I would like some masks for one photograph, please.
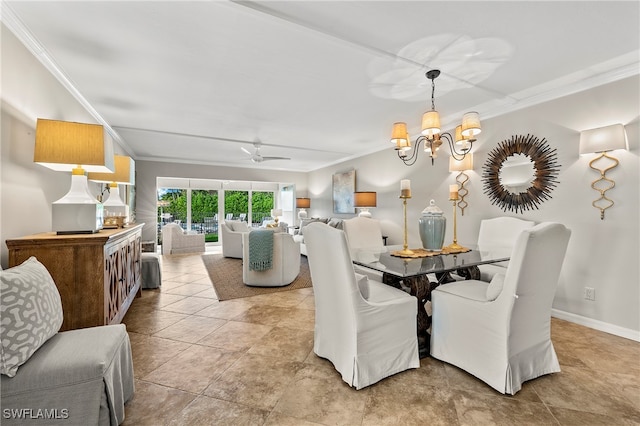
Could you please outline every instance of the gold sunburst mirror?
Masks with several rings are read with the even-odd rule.
[[[531,135],[513,135],[510,139],[504,140],[488,154],[488,158],[483,167],[483,190],[489,197],[493,205],[498,205],[504,212],[511,211],[518,213],[522,213],[526,210],[538,209],[540,204],[551,197],[551,192],[558,183],[557,178],[560,166],[557,162],[557,156],[556,149],[552,149],[545,140]]]

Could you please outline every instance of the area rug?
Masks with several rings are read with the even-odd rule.
[[[298,276],[291,284],[281,287],[253,287],[245,285],[243,282],[242,259],[227,258],[220,254],[204,254],[202,258],[214,288],[219,300],[225,300],[248,297],[265,294],[294,290],[312,286],[307,259],[305,256],[301,256],[301,261],[300,272]]]

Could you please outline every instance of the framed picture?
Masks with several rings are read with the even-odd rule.
[[[343,214],[355,213],[354,201],[355,181],[355,170],[333,174],[333,212],[336,213],[345,213]]]

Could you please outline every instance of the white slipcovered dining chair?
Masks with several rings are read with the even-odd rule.
[[[367,263],[376,261],[382,251],[384,251],[384,242],[382,236],[380,220],[364,217],[357,216],[353,218],[343,220],[343,229],[346,236],[348,245],[352,259],[356,259]],[[360,274],[367,275],[368,277],[378,281],[382,281],[382,273],[362,267],[358,265],[354,265],[355,271]]]
[[[480,222],[480,228],[478,236],[478,249],[491,257],[509,257],[513,249],[516,240],[521,232],[534,226],[534,222],[506,216],[483,220]],[[505,272],[508,262],[502,262],[500,263],[482,265],[478,266],[481,276],[482,281],[490,282],[496,274]]]
[[[431,293],[433,311],[431,337],[431,353],[433,357],[454,365],[472,374],[503,394],[514,394],[521,389],[522,383],[543,375],[561,371],[550,336],[550,320],[552,304],[571,232],[562,224],[546,222],[521,232],[516,241],[506,273],[496,275],[490,283],[477,280],[458,281],[440,286]]]
[[[330,360],[345,382],[358,390],[399,372],[419,366],[417,335],[417,299],[402,291],[360,275],[356,277],[344,232],[323,223],[310,223],[305,229],[305,239],[315,301],[314,353],[320,357]]]

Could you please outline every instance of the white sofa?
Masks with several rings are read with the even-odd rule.
[[[251,232],[242,234],[243,242],[243,282],[247,285],[265,287],[274,287],[287,285],[294,281],[299,274],[300,270],[300,244],[294,240],[291,234],[280,232],[273,232],[273,243],[272,268],[263,271],[251,270],[249,261],[250,241]]]
[[[343,219],[335,218],[310,218],[308,219],[302,219],[299,227],[296,231],[294,235],[294,240],[300,244],[300,250],[301,254],[306,256],[307,252],[306,245],[304,239],[304,228],[311,223],[317,222],[321,222],[327,224],[332,227],[338,229],[343,230]]]
[[[205,234],[189,234],[184,232],[179,224],[175,223],[166,224],[162,229],[162,254],[167,255],[176,254],[197,253],[205,251]]]
[[[239,258],[243,258],[242,245],[242,236],[250,231],[247,222],[230,220],[225,220],[219,228],[222,241],[222,251],[224,257]]]

